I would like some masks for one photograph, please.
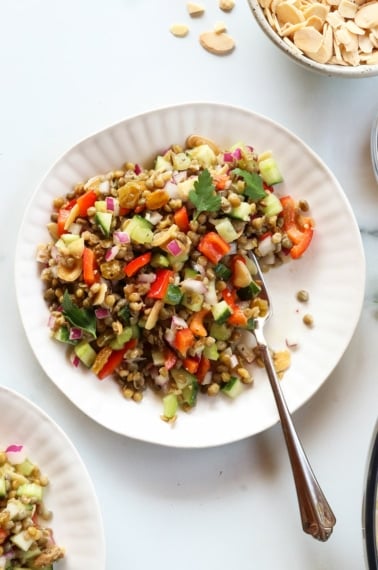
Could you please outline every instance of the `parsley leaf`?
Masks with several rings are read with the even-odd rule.
[[[96,339],[96,318],[94,312],[90,310],[83,308],[79,308],[71,299],[69,294],[67,290],[65,290],[63,298],[62,306],[64,315],[70,323],[74,326],[79,328],[88,333]]]
[[[246,185],[245,189],[244,194],[252,200],[257,201],[265,197],[267,194],[263,187],[263,181],[261,177],[256,173],[252,173],[248,171],[237,168],[232,170],[232,173],[240,177],[245,181]]]
[[[200,173],[197,181],[194,184],[194,190],[190,190],[188,198],[196,208],[196,213],[194,219],[196,219],[201,212],[206,211],[215,212],[219,210],[221,206],[221,197],[216,193],[210,173],[207,168]]]

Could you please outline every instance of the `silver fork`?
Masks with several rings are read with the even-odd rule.
[[[272,306],[260,266],[254,254],[250,252],[249,256],[256,268],[257,281],[261,288],[260,296],[266,300],[268,305],[267,315],[256,318],[253,332],[266,368],[278,410],[281,424],[288,451],[296,488],[303,530],[317,539],[324,542],[329,538],[336,523],[336,519],[316,479],[297,434],[278,379],[268,345],[265,339],[263,329],[266,322],[272,314]]]

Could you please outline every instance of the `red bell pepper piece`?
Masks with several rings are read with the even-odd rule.
[[[183,206],[175,212],[173,217],[174,219],[174,223],[178,226],[181,231],[186,232],[189,230],[189,220],[187,208]]]
[[[151,252],[147,252],[135,258],[128,263],[126,265],[124,269],[125,274],[129,277],[133,276],[138,270],[147,265],[150,261],[152,256]]]
[[[172,270],[164,269],[158,269],[156,272],[156,279],[151,285],[151,287],[147,295],[148,298],[160,299],[164,299],[168,289],[170,281],[173,276],[174,272]]]
[[[9,532],[2,528],[0,528],[0,544],[3,544],[5,540],[6,540],[9,535]]]
[[[102,380],[113,373],[117,367],[121,364],[124,354],[129,350],[135,348],[137,343],[137,339],[132,339],[128,342],[127,342],[123,348],[119,350],[114,350],[110,355],[107,361],[97,375],[100,380]]]
[[[79,216],[87,216],[88,207],[89,208],[93,206],[97,199],[97,195],[95,191],[93,190],[88,190],[87,192],[82,195],[78,197],[76,201],[79,207]]]
[[[168,349],[164,353],[164,365],[167,370],[169,370],[173,368],[177,361],[177,357],[174,353],[174,352]]]
[[[283,218],[283,228],[286,232],[293,246],[290,250],[290,256],[294,259],[300,258],[307,249],[313,237],[313,222],[312,218],[299,216],[297,212],[295,202],[291,196],[285,196],[280,199],[283,209],[281,214]]]
[[[231,247],[220,235],[215,232],[209,232],[202,237],[198,245],[198,250],[213,263],[216,264],[220,261],[220,259],[230,252]]]
[[[173,343],[174,346],[183,357],[186,357],[187,351],[194,345],[195,338],[192,332],[189,328],[184,328],[186,329],[181,329],[177,330]]]
[[[225,288],[222,292],[222,296],[223,298],[231,308],[233,312],[232,314],[227,320],[228,323],[234,326],[241,327],[246,327],[248,320],[247,318],[237,303],[236,296],[236,292],[232,291],[228,288]]]
[[[65,227],[66,221],[68,218],[70,214],[70,209],[61,208],[58,213],[57,228],[58,236],[61,236],[64,232],[65,234]]]
[[[85,247],[83,252],[83,256],[82,260],[83,264],[83,278],[85,283],[89,286],[98,281],[100,277],[97,266],[95,255],[93,250],[87,247]]]
[[[209,359],[203,355],[202,354],[199,364],[198,369],[196,374],[197,380],[201,383],[204,379],[207,373],[210,369],[211,367],[211,363]]]
[[[183,366],[189,373],[194,374],[197,372],[199,365],[200,361],[198,359],[190,357],[186,357],[183,361]]]

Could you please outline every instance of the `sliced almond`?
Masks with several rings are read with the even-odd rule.
[[[350,0],[341,0],[341,1],[339,5],[338,11],[341,16],[345,18],[354,18],[357,11],[358,7],[355,3]]]
[[[202,47],[211,53],[217,55],[225,55],[232,52],[235,47],[235,43],[232,37],[225,33],[216,33],[213,31],[207,31],[209,32],[204,32],[200,35],[199,40]]]
[[[295,24],[304,21],[304,16],[302,12],[294,6],[289,3],[290,2],[285,1],[280,3],[277,7],[276,14],[279,21],[283,24],[288,23]]]
[[[370,54],[372,53],[374,48],[373,44],[368,36],[360,36],[359,39],[359,48],[362,52],[366,54]]]
[[[190,2],[188,2],[187,5],[187,10],[190,16],[193,17],[198,17],[202,15],[205,11],[205,9],[203,5],[198,4]]]
[[[366,29],[366,28],[370,29],[378,25],[378,1],[370,4],[365,5],[359,8],[355,16],[355,23],[360,27]]]
[[[325,21],[327,16],[329,12],[329,7],[324,4],[317,2],[314,3],[304,10],[304,15],[306,19],[315,16],[319,17],[323,22]]]
[[[324,24],[324,22],[322,19],[315,15],[312,15],[306,22],[306,27],[312,27],[317,30],[317,31],[322,32]]]
[[[234,8],[235,4],[235,0],[219,0],[218,3],[219,8],[224,11],[228,12],[232,10]]]
[[[323,35],[319,31],[312,27],[306,27],[296,31],[293,37],[293,41],[298,48],[305,52],[309,52],[313,53],[317,52],[321,47],[323,43]]]
[[[346,29],[347,29],[352,33],[356,35],[364,36],[365,34],[365,30],[364,30],[358,26],[357,26],[353,20],[348,20],[345,24]]]
[[[327,15],[326,20],[326,22],[330,24],[332,28],[336,29],[344,25],[345,22],[338,12],[331,12]]]
[[[170,31],[174,36],[179,37],[184,37],[189,33],[189,29],[187,25],[179,23],[175,23],[171,25],[170,30]]]

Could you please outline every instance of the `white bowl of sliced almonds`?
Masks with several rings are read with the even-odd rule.
[[[311,70],[330,76],[355,77],[365,77],[378,75],[378,2],[361,0],[248,0],[251,9],[258,23],[267,36],[284,52],[297,63]]]

